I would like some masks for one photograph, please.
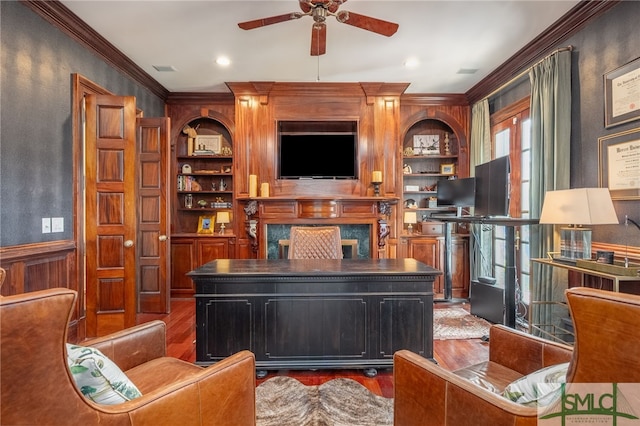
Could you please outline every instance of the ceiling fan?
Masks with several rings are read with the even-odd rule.
[[[304,16],[311,16],[315,22],[312,27],[311,50],[311,56],[316,56],[326,54],[326,20],[327,16],[335,16],[338,22],[343,23],[389,37],[393,35],[398,29],[398,24],[374,18],[343,10],[338,11],[338,8],[348,0],[299,0],[299,5],[303,13],[295,12],[239,23],[238,25],[241,29],[248,30],[300,18]]]

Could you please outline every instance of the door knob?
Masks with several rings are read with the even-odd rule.
[[[162,242],[167,240],[167,236],[165,235],[160,235],[159,237],[159,241],[163,241]]]
[[[124,247],[128,248],[133,247],[134,243],[133,240],[126,240],[124,243]]]

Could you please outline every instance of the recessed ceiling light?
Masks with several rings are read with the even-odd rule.
[[[230,65],[231,62],[229,58],[227,57],[221,56],[216,59],[216,63],[221,66],[226,66]]]
[[[419,62],[417,58],[409,58],[404,62],[404,66],[408,68],[414,68],[418,66],[419,64]]]
[[[153,65],[153,68],[160,72],[176,72],[177,70],[174,66],[168,65]]]

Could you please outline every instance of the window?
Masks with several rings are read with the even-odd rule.
[[[510,183],[510,217],[530,218],[531,143],[531,124],[529,116],[529,97],[494,113],[491,118],[492,150],[492,158],[509,155],[511,164]],[[530,235],[528,226],[515,228],[516,238],[516,248],[506,248],[504,227],[494,227],[492,242],[493,258],[493,272],[498,282],[504,285],[504,279],[506,272],[505,258],[507,249],[515,249],[517,292],[518,319],[526,318],[526,309],[529,303],[530,251]]]

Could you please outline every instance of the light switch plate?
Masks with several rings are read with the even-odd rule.
[[[51,218],[42,218],[42,232],[43,234],[47,233],[51,233]]]
[[[51,219],[51,232],[55,233],[64,232],[64,218],[62,217],[54,217],[52,218]]]

